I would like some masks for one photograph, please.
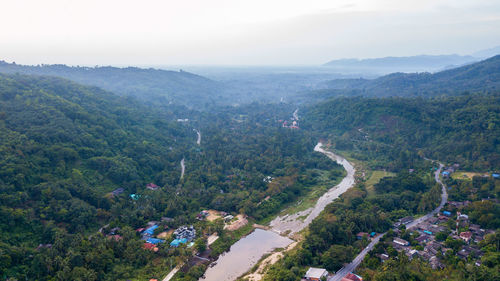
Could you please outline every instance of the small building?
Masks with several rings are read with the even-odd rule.
[[[210,213],[206,210],[201,211],[198,215],[197,213],[197,219],[200,220],[204,220],[209,214]]]
[[[370,234],[370,238],[371,236],[372,238],[376,236],[376,232],[371,232]]]
[[[136,194],[131,194],[129,195],[132,200],[138,200],[141,196],[142,195]]]
[[[443,211],[442,213],[444,213],[442,214],[448,217],[452,216],[451,215],[451,212],[447,211]]]
[[[500,174],[496,173],[493,173],[492,176],[494,179],[500,179]]]
[[[164,240],[155,238],[148,238],[146,241],[147,243],[156,244],[154,245],[165,242]]]
[[[409,259],[410,260],[411,260],[416,256],[418,255],[418,251],[414,249],[412,249],[408,251],[407,250],[406,255]]]
[[[459,236],[459,237],[467,243],[469,243],[469,241],[470,241],[472,237],[472,233],[469,231],[465,232],[461,232]]]
[[[428,235],[422,234],[424,235],[421,235],[415,239],[419,244],[426,243],[429,241],[430,237]]]
[[[343,281],[363,281],[363,278],[362,277],[352,273],[353,272],[349,273],[340,280]]]
[[[182,226],[174,231],[174,235],[176,238],[177,239],[186,239],[187,242],[193,241],[196,236],[196,231],[193,226],[188,227],[186,226]]]
[[[393,240],[393,244],[394,243],[401,246],[409,246],[410,244],[409,242],[403,239],[399,238],[394,238]]]
[[[174,239],[170,244],[171,247],[177,247],[181,244],[185,244],[187,243],[187,239],[185,238],[181,238],[183,239]]]
[[[410,223],[414,221],[414,218],[410,216],[406,217],[405,217],[401,219],[401,224],[404,224],[405,225]]]
[[[445,177],[449,177],[450,176],[450,172],[448,171],[444,171],[443,173],[442,171],[442,176]]]
[[[437,224],[439,220],[437,217],[432,217],[428,219],[427,222],[431,224]]]
[[[146,243],[143,244],[143,248],[147,250],[156,251],[154,252],[158,251],[158,248],[154,244],[146,242]]]
[[[232,220],[234,217],[233,215],[228,215],[224,217],[224,221],[228,222]]]
[[[364,232],[360,232],[356,234],[356,238],[359,240],[363,239],[363,237],[368,237],[369,235],[368,233]]]
[[[158,228],[158,225],[154,225],[148,228],[144,231],[144,234],[153,235],[155,230]]]
[[[113,196],[117,196],[124,192],[126,190],[123,188],[119,188],[115,189],[115,190],[111,192]]]
[[[389,259],[389,258],[388,254],[383,253],[381,254],[376,254],[376,256],[382,261],[380,262],[384,262]]]
[[[147,189],[152,190],[158,190],[160,187],[157,185],[153,183],[148,183],[146,186]]]
[[[324,269],[320,268],[316,268],[310,267],[307,271],[303,279],[310,281],[320,281],[321,279],[322,278],[328,276],[328,272]]]

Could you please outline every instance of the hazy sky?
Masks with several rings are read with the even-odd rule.
[[[320,64],[332,59],[351,57],[371,57],[453,53],[466,54],[482,49],[500,45],[500,1],[494,0],[216,0],[0,0],[0,59],[27,64],[50,63],[61,63],[87,65],[255,65],[281,65]]]

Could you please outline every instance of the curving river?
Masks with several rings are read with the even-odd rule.
[[[294,241],[278,234],[288,231],[292,234],[297,232],[308,226],[321,212],[326,206],[354,185],[354,179],[355,169],[346,159],[322,148],[322,143],[318,143],[314,149],[314,151],[320,152],[343,166],[347,173],[344,179],[337,185],[328,190],[325,194],[318,199],[315,206],[307,210],[292,215],[275,218],[270,224],[272,230],[265,230],[257,229],[231,246],[230,250],[220,256],[215,266],[207,269],[205,277],[199,280],[212,281],[229,281],[237,279],[255,265],[264,254],[269,253],[274,250],[272,249],[286,247]]]

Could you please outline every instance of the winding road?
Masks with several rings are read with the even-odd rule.
[[[185,159],[183,158],[180,163],[181,167],[181,174],[180,179],[182,180],[184,176],[185,172]]]
[[[353,261],[338,271],[332,277],[328,278],[328,281],[339,281],[347,274],[354,271],[359,265],[363,260],[367,253],[371,251],[374,247],[386,233],[382,233],[376,237],[370,242],[368,246],[363,249]],[[443,167],[443,164],[439,163],[439,169],[436,170],[435,175],[435,181],[440,184],[442,188],[441,201],[439,206],[435,209],[429,213],[421,217],[406,225],[407,229],[417,225],[438,213],[443,208],[447,201],[448,196],[445,185],[440,180],[439,176]]]
[[[201,134],[199,130],[195,129],[192,130],[195,131],[197,134],[197,145],[201,145]]]

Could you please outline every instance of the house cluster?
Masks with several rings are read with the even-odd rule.
[[[305,275],[300,279],[303,281],[316,281],[325,280],[323,279],[329,280],[333,279],[334,275],[329,274],[327,270],[322,268],[318,268],[310,267],[307,271]],[[343,281],[363,281],[362,277],[351,272],[347,274],[340,280]]]
[[[420,223],[407,229],[417,236],[412,243],[399,237],[402,231],[398,229],[393,230],[397,236],[393,238],[392,245],[398,252],[404,252],[410,260],[417,257],[428,262],[433,269],[443,268],[446,266],[439,260],[439,256],[450,255],[452,249],[448,248],[444,242],[440,242],[436,240],[436,234],[450,232],[446,222],[452,218],[452,213],[448,211],[444,211],[437,216],[431,217]],[[484,239],[484,235],[495,232],[492,230],[484,230],[478,225],[470,223],[467,215],[457,212],[456,217],[456,229],[451,231],[450,238],[457,240],[461,240],[465,243],[455,255],[466,260],[470,258],[476,260],[476,265],[480,265],[480,260],[482,253],[477,245],[480,241]],[[403,218],[394,226],[406,225],[414,219]],[[382,262],[389,259],[388,253],[376,254]],[[463,205],[465,202],[459,202]]]
[[[450,175],[457,171],[460,166],[459,164],[453,164],[452,166],[448,167],[446,167],[442,173],[443,178],[444,177],[447,177],[452,176]]]
[[[143,246],[146,249],[152,250],[156,252],[157,251],[158,251],[157,245],[165,242],[165,240],[159,239],[154,237],[154,233],[157,228],[159,227],[158,223],[153,221],[154,222],[149,222],[146,228],[140,228],[136,230],[136,231],[140,233],[141,237],[141,240],[144,240],[145,242]]]
[[[295,120],[288,122],[290,121],[285,120],[284,122],[283,120],[282,126],[283,128],[298,129],[299,129],[299,125],[297,121]]]
[[[174,234],[175,238],[170,244],[171,247],[177,247],[182,244],[187,244],[188,242],[192,242],[196,237],[196,231],[192,225],[190,226],[182,226],[175,230],[173,234]]]

